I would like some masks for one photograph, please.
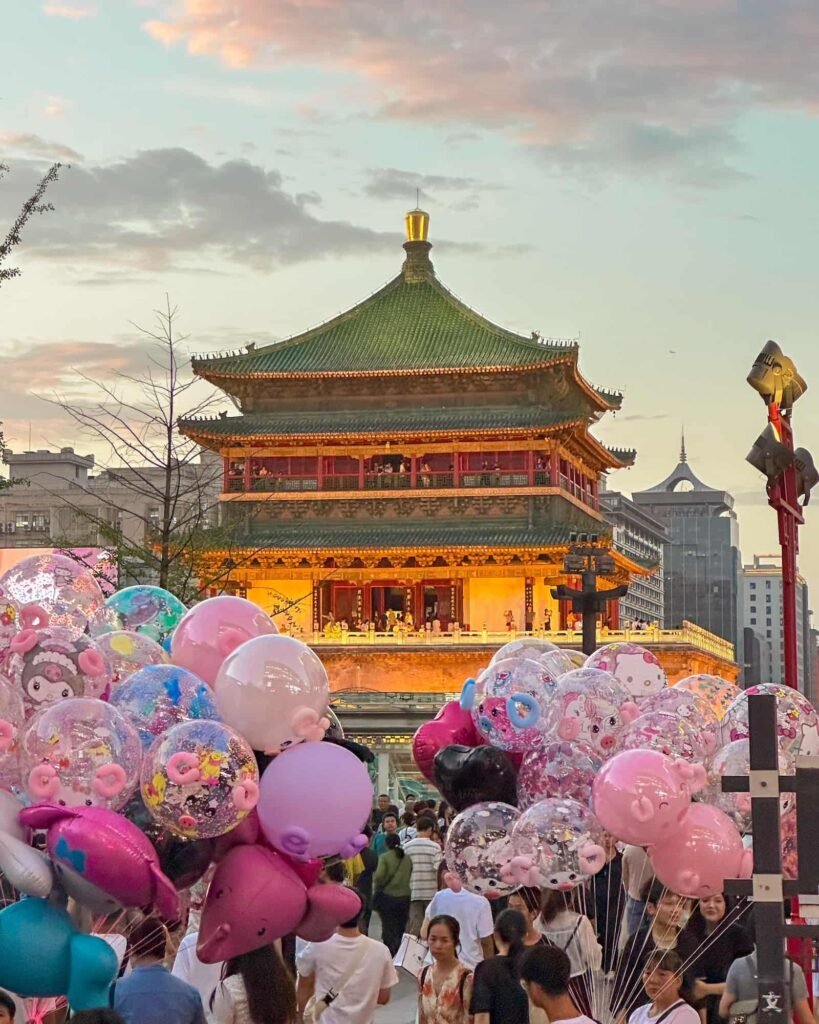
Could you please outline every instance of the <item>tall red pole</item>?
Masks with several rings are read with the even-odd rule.
[[[777,513],[782,562],[782,594],[784,662],[785,685],[798,688],[797,574],[798,528],[805,521],[798,501],[796,468],[793,464],[787,467],[769,491],[769,504]],[[775,402],[768,405],[768,419],[782,444],[790,450],[794,450],[790,413],[783,414]]]

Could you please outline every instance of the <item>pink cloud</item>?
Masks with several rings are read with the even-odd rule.
[[[528,0],[511,6],[491,0],[392,0],[229,0],[163,0],[158,18],[145,24],[146,31],[166,46],[183,44],[191,54],[212,57],[231,67],[278,67],[287,62],[352,73],[368,85],[367,102],[379,116],[430,123],[471,125],[500,130],[547,152],[593,161],[602,152],[635,151],[639,158],[730,150],[731,131],[740,113],[769,106],[812,112],[819,79],[812,55],[819,37],[819,7],[811,0],[781,0],[776,5],[756,4],[738,5],[732,0],[677,0],[567,3],[556,0]]]
[[[63,98],[59,96],[50,96],[44,107],[44,113],[50,117],[61,117],[65,112],[65,102]]]
[[[96,14],[96,9],[92,7],[58,2],[48,2],[44,3],[42,9],[44,14],[49,16],[75,20],[95,16]]]

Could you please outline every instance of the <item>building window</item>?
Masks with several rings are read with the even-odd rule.
[[[771,604],[771,596],[772,595],[768,594],[766,596],[766,604]]]
[[[769,616],[767,619],[766,617],[766,625],[770,627],[772,624],[772,620]]]
[[[750,584],[750,589],[755,590],[756,588],[756,583],[755,581],[751,581]]]
[[[750,618],[750,625],[752,625],[752,626],[757,624],[757,621],[755,617],[751,617],[753,618]]]
[[[771,582],[770,580],[766,580],[766,590],[770,590],[771,588]]]
[[[772,635],[771,630],[767,630],[766,635],[767,639],[771,639]]]

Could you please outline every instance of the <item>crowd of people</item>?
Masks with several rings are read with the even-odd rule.
[[[388,1003],[398,977],[394,962],[406,934],[426,943],[426,958],[418,976],[417,1024],[658,1024],[716,1024],[747,1019],[756,998],[756,965],[751,913],[719,893],[695,902],[672,893],[655,880],[645,851],[606,840],[606,866],[588,883],[568,892],[522,887],[503,900],[491,900],[449,883],[442,848],[454,812],[444,803],[409,798],[401,811],[382,793],[367,829],[371,841],[356,857],[326,866],[321,882],[351,886],[361,898],[357,913],[324,942],[310,943],[288,937],[222,964],[205,965],[196,956],[198,916],[207,883],[193,888],[186,933],[172,941],[165,924],[139,914],[126,928],[117,916],[95,930],[110,942],[122,964],[109,1009],[80,1012],[70,1020],[83,1024],[317,1024],[374,1024],[377,1008]],[[791,999],[796,1024],[814,1024],[804,975],[796,963],[789,963]],[[0,991],[0,1023],[26,1020],[18,1001]],[[369,935],[374,914],[380,922],[380,940]],[[62,1024],[63,1016],[44,1017],[51,1024]]]

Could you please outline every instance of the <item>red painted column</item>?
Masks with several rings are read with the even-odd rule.
[[[244,469],[244,492],[250,492],[252,488],[251,465],[252,461],[249,454],[245,456]]]
[[[230,478],[229,474],[230,458],[225,456],[223,459],[223,492],[227,492],[230,486],[229,482]]]
[[[460,487],[460,456],[458,452],[453,453],[453,487]]]
[[[553,449],[550,454],[550,482],[552,487],[560,486],[560,461],[559,452],[555,449]]]
[[[324,476],[324,470],[323,455],[319,451],[317,459],[317,488],[320,492],[323,488]]]
[[[534,467],[535,463],[534,456],[534,451],[530,449],[527,453],[527,465],[528,485],[531,487],[535,485]]]
[[[415,489],[417,486],[417,456],[410,456],[410,485],[411,489]]]
[[[364,490],[365,486],[365,460],[363,456],[360,456],[358,460],[358,486],[359,490]]]

